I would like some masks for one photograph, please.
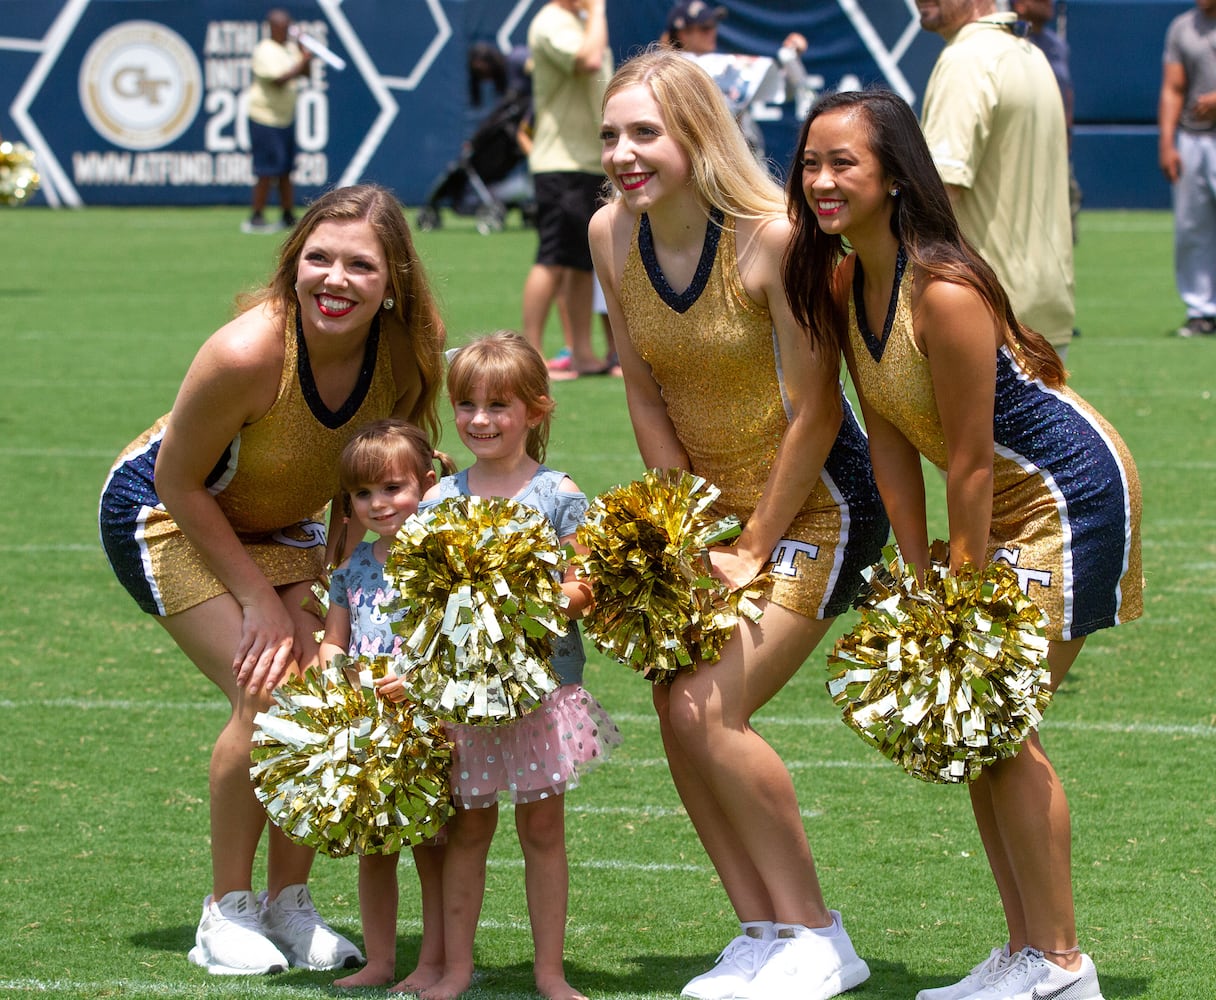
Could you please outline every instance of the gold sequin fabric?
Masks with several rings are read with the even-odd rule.
[[[732,514],[745,523],[761,499],[775,455],[789,422],[783,390],[777,341],[770,312],[748,296],[739,274],[733,225],[711,221],[701,265],[689,289],[676,294],[666,285],[650,245],[644,217],[638,223],[622,276],[619,297],[632,343],[658,383],[675,431],[690,460],[691,471],[721,490],[712,512],[718,517]],[[774,553],[773,577],[762,595],[806,617],[825,618],[845,611],[861,585],[860,570],[876,560],[887,535],[887,524],[874,487],[864,440],[846,402],[845,421],[829,461]]]
[[[1006,346],[998,349],[994,421],[994,493],[988,556],[1011,564],[1025,592],[1048,615],[1050,639],[1069,639],[1139,617],[1143,611],[1140,541],[1141,490],[1136,469],[1126,445],[1106,420],[1070,388],[1054,389],[1027,374]],[[872,353],[858,324],[858,284],[849,306],[850,367],[859,393],[876,412],[890,422],[932,463],[945,471],[948,457],[928,361],[914,341],[912,311],[913,273],[909,267],[898,286],[898,299],[887,329],[871,340],[882,345],[879,360]]]
[[[316,412],[317,400],[311,406],[301,382],[311,385],[311,372],[300,372],[295,316],[291,316],[284,330],[285,356],[278,394],[267,414],[242,429],[208,477],[207,486],[254,561],[274,586],[320,577],[324,567],[323,509],[338,491],[337,457],[359,426],[391,414],[396,398],[389,346],[384,338],[378,338],[374,355],[370,355],[352,397],[338,413]],[[177,613],[227,591],[157,498],[153,481],[155,461],[170,415],[164,416],[121,453],[104,487],[99,511],[102,541],[115,574],[144,610],[159,616]]]

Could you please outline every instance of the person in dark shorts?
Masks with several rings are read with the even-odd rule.
[[[528,30],[528,45],[532,60],[534,127],[528,163],[534,180],[540,238],[537,257],[524,284],[522,334],[543,354],[543,334],[550,308],[557,300],[569,329],[571,361],[568,369],[551,373],[555,380],[608,371],[608,367],[591,347],[591,320],[594,277],[586,230],[596,206],[603,179],[600,163],[599,125],[602,95],[612,71],[604,0],[551,0],[536,15]]]

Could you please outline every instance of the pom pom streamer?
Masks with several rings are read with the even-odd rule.
[[[397,667],[411,696],[444,720],[473,725],[492,725],[511,721],[536,708],[542,697],[559,686],[550,668],[553,637],[566,634],[565,597],[559,581],[569,563],[545,514],[510,499],[460,496],[446,499],[406,520],[389,550],[385,578],[398,590],[399,598],[385,608],[394,618],[393,629],[404,641]]]
[[[38,190],[40,179],[36,166],[34,153],[24,144],[0,141],[0,203],[9,206],[21,205]]]
[[[716,662],[741,613],[757,621],[760,611],[751,601],[756,591],[733,591],[712,575],[708,548],[738,536],[741,529],[737,517],[714,519],[709,510],[721,491],[704,480],[681,470],[651,470],[642,479],[609,491],[594,499],[575,538],[588,552],[573,559],[586,576],[594,580],[595,603],[584,619],[584,631],[603,653],[636,670],[653,682],[668,683],[682,670],[695,669],[696,662]]]
[[[448,777],[452,747],[437,719],[409,702],[395,703],[376,696],[372,679],[388,674],[390,657],[356,658],[337,656],[328,668],[310,671],[278,687],[273,694],[278,705],[256,716],[251,773],[258,799],[265,805],[268,816],[289,838],[335,857],[398,852],[405,846],[421,843],[437,835],[452,812]]]
[[[329,581],[330,575],[327,571],[321,580],[314,581],[310,586],[310,598],[301,602],[301,607],[315,614],[323,623],[328,613],[329,607]],[[322,628],[312,633],[319,646],[323,640],[325,632]]]
[[[844,722],[884,755],[916,777],[930,782],[953,783],[972,781],[985,765],[1014,755],[1030,733],[1037,728],[1051,696],[1043,613],[1021,592],[1015,572],[1003,563],[990,564],[981,571],[969,564],[953,575],[949,572],[947,543],[934,541],[922,585],[892,545],[883,550],[885,562],[868,569],[869,592],[858,606],[862,617],[854,629],[838,640],[827,662],[835,672],[826,685],[833,701],[843,709]]]

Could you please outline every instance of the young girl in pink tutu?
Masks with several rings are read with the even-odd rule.
[[[565,979],[563,955],[568,893],[568,873],[564,831],[564,793],[621,738],[604,709],[581,686],[585,655],[576,621],[592,603],[591,586],[569,571],[563,582],[571,621],[567,635],[555,639],[551,664],[561,683],[537,708],[517,720],[498,726],[451,725],[448,730],[454,745],[451,779],[455,815],[449,823],[443,870],[443,931],[445,960],[442,977],[417,992],[426,1000],[449,1000],[462,994],[472,981],[474,936],[484,895],[486,860],[497,822],[499,795],[514,801],[517,833],[524,853],[526,892],[535,950],[534,973],[538,992],[549,1000],[586,1000]],[[468,469],[444,478],[426,494],[424,503],[464,495],[510,498],[545,513],[563,544],[571,543],[587,508],[587,498],[567,475],[543,465],[553,407],[546,364],[540,354],[516,333],[500,330],[454,352],[446,382],[460,439],[476,459]]]

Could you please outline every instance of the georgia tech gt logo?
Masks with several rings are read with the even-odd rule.
[[[1050,589],[1052,584],[1052,573],[1047,570],[1040,570],[1027,567],[1019,567],[1021,548],[997,547],[993,555],[993,561],[1005,561],[1017,575],[1021,591],[1028,596],[1031,583],[1035,583],[1046,589]]]
[[[202,95],[202,76],[196,55],[180,35],[165,26],[151,21],[126,21],[107,30],[93,42],[82,61],[79,76],[79,97],[87,119],[99,135],[118,146],[135,150],[157,149],[174,141],[191,125],[198,111]]]
[[[771,556],[770,573],[792,578],[796,578],[799,574],[796,562],[797,557],[801,555],[813,560],[817,559],[819,551],[819,546],[794,539],[781,538]]]

